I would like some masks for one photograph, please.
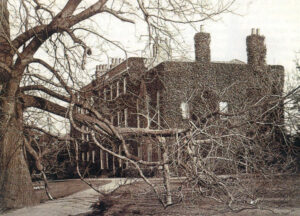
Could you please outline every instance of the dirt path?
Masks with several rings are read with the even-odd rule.
[[[20,216],[18,215],[27,216],[58,216],[75,215],[91,211],[90,207],[93,203],[97,201],[100,195],[92,189],[87,189],[89,190],[82,191],[69,196],[52,201],[48,201],[44,203],[34,206],[11,211],[4,214],[6,216]],[[99,180],[110,180],[111,182],[107,184],[101,186],[98,188],[102,191],[107,191],[112,190],[122,184],[127,184],[124,179],[101,179]]]

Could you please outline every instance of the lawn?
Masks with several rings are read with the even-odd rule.
[[[104,197],[100,197],[98,202],[93,206],[97,206],[98,210],[81,215],[89,216],[96,215],[112,215],[116,216],[131,215],[178,215],[182,216],[189,215],[233,215],[237,216],[256,215],[300,215],[300,180],[299,175],[296,176],[279,178],[274,182],[267,182],[261,189],[262,195],[264,199],[260,201],[257,205],[248,207],[239,211],[234,212],[225,205],[207,198],[200,198],[194,199],[193,193],[188,190],[184,191],[185,195],[185,199],[181,202],[177,204],[164,209],[157,199],[152,190],[143,182],[139,182],[132,185],[125,185],[110,196]],[[177,182],[173,182],[173,190],[181,184]],[[174,202],[178,201],[175,195]]]
[[[51,195],[55,198],[55,199],[63,197],[68,196],[77,192],[85,190],[90,188],[88,185],[79,179],[70,179],[66,180],[54,181],[49,181],[49,186]],[[44,189],[43,188],[43,182],[34,182],[34,187],[37,188],[39,187],[41,189],[37,189],[36,188],[35,193],[40,201],[40,202],[44,202],[48,200],[49,200]],[[96,187],[109,183],[110,181],[111,180],[92,179],[91,181]]]

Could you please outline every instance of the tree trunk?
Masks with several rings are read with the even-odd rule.
[[[167,206],[172,204],[172,196],[171,192],[170,177],[170,173],[168,161],[169,161],[168,150],[167,144],[166,143],[164,139],[161,143],[162,144],[163,152],[163,178],[164,186],[166,191],[166,195],[165,200]]]
[[[36,196],[35,196],[28,167],[24,156],[25,150],[23,143],[23,131],[22,112],[18,104],[19,110],[17,107],[16,97],[12,93],[16,92],[16,85],[12,83],[8,83],[6,89],[3,89],[0,100],[0,211],[11,208],[16,208],[31,205],[36,203]]]
[[[13,57],[14,52],[7,39],[10,39],[9,16],[7,8],[7,0],[0,1],[0,63],[7,67],[0,67],[0,137],[0,211],[11,208],[16,208],[29,205],[34,204],[36,200],[34,194],[33,188],[27,164],[24,157],[23,134],[22,109],[20,101],[17,101],[17,93],[19,88],[20,78],[18,71],[12,71]]]

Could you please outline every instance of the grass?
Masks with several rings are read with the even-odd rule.
[[[269,182],[262,192],[263,192],[266,199],[258,205],[251,207],[251,206],[236,212],[231,211],[226,205],[217,202],[208,198],[194,197],[190,190],[184,191],[186,199],[179,203],[164,209],[157,199],[152,190],[143,182],[139,182],[132,185],[127,185],[121,188],[111,195],[104,197],[100,197],[98,202],[93,204],[94,212],[90,212],[82,215],[88,216],[99,215],[112,215],[116,216],[127,215],[157,215],[161,216],[168,215],[178,215],[182,216],[189,215],[232,215],[236,216],[257,215],[300,215],[300,182],[298,174],[297,176],[278,179],[274,182]],[[174,182],[173,181],[173,190],[181,184]],[[294,188],[294,193],[290,194],[291,189],[290,187]],[[174,202],[178,201],[175,195],[174,197]],[[282,196],[287,195],[288,199]]]
[[[54,199],[60,198],[74,194],[74,193],[82,191],[90,188],[90,187],[79,179],[69,179],[71,180],[61,181],[50,181],[49,184],[50,192]],[[35,190],[35,193],[37,197],[41,203],[49,200],[44,189],[40,188],[42,189]],[[108,183],[111,181],[107,180],[96,179],[90,181],[97,187]],[[36,182],[35,181],[34,186],[42,186],[44,182]]]

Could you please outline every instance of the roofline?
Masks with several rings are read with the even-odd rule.
[[[136,59],[141,59],[143,60],[147,58],[141,57],[128,57],[128,58],[124,60],[124,61],[117,65],[111,68],[106,72],[102,75],[100,76],[100,81],[104,77],[110,73],[116,68],[126,63],[126,64],[135,60]],[[81,88],[80,87],[80,91],[85,91],[86,88],[86,92],[90,87],[93,87],[93,82],[97,82],[99,79],[95,78],[97,79],[93,79],[90,83],[86,85]],[[125,69],[118,73],[107,79],[104,78],[105,81],[109,81],[116,77],[117,76],[121,74],[122,74],[130,69],[130,66],[126,66],[126,69]]]

